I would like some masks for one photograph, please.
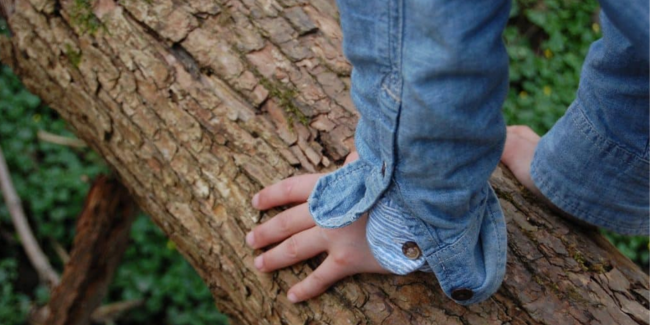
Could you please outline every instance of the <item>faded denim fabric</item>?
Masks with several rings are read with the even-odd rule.
[[[562,210],[584,221],[622,234],[641,235],[650,233],[649,204],[649,115],[648,12],[648,1],[626,2],[616,4],[626,10],[615,11],[604,3],[601,15],[603,38],[593,43],[583,67],[577,97],[565,115],[539,143],[531,169],[533,181],[543,194]],[[644,19],[637,19],[640,14]]]
[[[471,297],[461,294],[459,303],[468,304],[484,300],[497,290],[504,275],[506,260],[506,232],[504,219],[496,197],[486,181],[499,160],[505,137],[505,126],[500,110],[507,91],[508,60],[501,34],[508,18],[510,3],[506,0],[473,1],[411,0],[388,0],[376,1],[342,0],[338,2],[344,38],[344,53],[353,65],[351,96],[361,116],[356,130],[355,143],[360,159],[320,179],[309,199],[311,213],[319,227],[344,227],[371,209],[384,194],[403,214],[403,220],[446,294],[451,297],[456,290],[471,289]],[[369,227],[373,227],[375,218],[370,218]]]
[[[481,1],[404,0],[360,1],[356,0],[338,0],[344,38],[344,53],[353,65],[351,96],[361,116],[354,139],[360,159],[320,179],[309,199],[310,212],[319,226],[329,228],[343,227],[357,220],[363,213],[370,211],[367,236],[373,254],[383,267],[397,274],[403,274],[417,270],[434,272],[445,294],[459,303],[466,305],[485,300],[498,289],[505,273],[507,243],[505,223],[498,201],[487,180],[500,158],[505,138],[505,127],[500,110],[506,95],[508,59],[501,36],[510,8],[509,0]],[[566,176],[550,168],[560,156],[567,170],[588,155],[568,156],[567,140],[560,137],[568,127],[561,122],[540,144],[540,149],[556,134],[559,142],[537,152],[533,168],[550,187],[541,190],[554,192]],[[641,121],[645,124],[645,143],[635,142],[648,159],[647,124],[647,55],[645,61],[645,97],[626,98],[621,107],[646,100],[646,111],[638,114],[636,142],[642,132]],[[411,261],[402,254],[402,244],[414,240],[423,256]],[[611,85],[630,81],[614,73],[600,74],[592,80],[607,80]],[[647,19],[633,10],[625,10],[635,19],[645,19],[645,39],[636,35],[628,37],[647,41]],[[647,195],[647,174],[644,188],[636,181],[628,191]],[[579,143],[582,151],[601,150],[600,145],[586,141]],[[634,33],[637,27],[628,23],[624,33]],[[570,200],[584,200],[559,192],[561,197]],[[594,159],[588,166],[596,172],[599,167]],[[601,205],[618,204],[601,198]],[[605,214],[609,221],[623,218]],[[611,136],[610,129],[603,128],[605,137]],[[572,170],[575,176],[584,170]],[[583,190],[593,196],[598,192]],[[611,7],[621,6],[612,1]],[[603,26],[606,35],[610,28]]]

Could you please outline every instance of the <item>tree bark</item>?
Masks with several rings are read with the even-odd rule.
[[[83,209],[77,221],[76,234],[69,261],[66,263],[60,284],[53,290],[48,306],[49,316],[45,324],[52,325],[85,325],[89,324],[106,293],[115,271],[128,244],[131,225],[136,216],[136,209],[135,204],[128,192],[119,181],[106,176],[101,175],[95,179],[86,198]]]
[[[349,96],[350,66],[342,55],[338,14],[332,0],[162,0],[148,1],[126,0],[1,0],[0,5],[7,16],[12,36],[0,38],[0,59],[19,75],[27,87],[60,113],[79,137],[100,153],[117,172],[138,203],[167,234],[208,285],[219,308],[231,317],[233,324],[598,324],[648,324],[648,276],[597,233],[571,225],[537,204],[506,170],[499,167],[491,178],[507,218],[509,241],[507,276],[501,288],[489,301],[468,307],[459,306],[444,296],[433,275],[420,273],[407,276],[358,275],[341,282],[321,297],[294,306],[286,298],[286,290],[314,269],[315,260],[268,275],[256,272],[251,261],[256,253],[246,247],[243,235],[256,224],[279,211],[258,213],[249,204],[252,193],[286,177],[305,172],[334,170],[352,148],[357,115]]]

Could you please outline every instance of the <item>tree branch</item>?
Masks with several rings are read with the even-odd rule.
[[[61,136],[54,134],[48,132],[40,129],[37,133],[37,137],[41,140],[47,142],[60,145],[72,147],[77,148],[83,148],[87,146],[86,143],[81,140],[74,138],[70,138]]]
[[[15,228],[21,240],[22,245],[31,263],[34,267],[42,280],[46,282],[51,287],[56,286],[59,282],[59,275],[52,267],[47,258],[38,244],[28,223],[21,205],[21,201],[16,192],[12,183],[8,169],[1,148],[0,149],[0,183],[3,195],[11,216]]]
[[[8,20],[11,15],[13,14],[14,10],[14,0],[0,0],[0,17]]]
[[[127,190],[122,186],[118,180],[103,176],[99,176],[94,182],[86,198],[83,210],[78,219],[75,238],[69,261],[66,264],[60,285],[53,291],[48,305],[50,312],[47,324],[52,325],[82,325],[89,324],[94,311],[100,304],[112,279],[115,270],[127,246],[132,222],[135,218],[136,206]],[[133,302],[116,309],[131,308]],[[115,316],[115,312],[109,314]]]

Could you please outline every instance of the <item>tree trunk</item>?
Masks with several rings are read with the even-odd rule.
[[[48,306],[49,316],[44,324],[51,325],[85,325],[90,324],[107,292],[115,271],[127,247],[132,223],[136,216],[136,206],[128,192],[120,182],[112,177],[100,175],[94,181],[84,203],[84,207],[77,221],[74,243],[71,251],[70,258],[66,263],[60,283],[52,292]]]
[[[465,308],[445,298],[433,275],[419,273],[407,276],[358,275],[343,281],[321,297],[294,306],[286,298],[286,290],[314,269],[315,260],[267,275],[255,271],[252,261],[255,252],[245,246],[244,234],[260,221],[279,212],[258,213],[249,205],[252,193],[283,178],[305,172],[334,170],[352,148],[357,115],[349,96],[350,66],[341,54],[341,35],[334,0],[120,0],[0,0],[13,36],[0,38],[0,59],[19,75],[27,87],[60,113],[79,136],[103,156],[118,173],[139,204],[166,233],[207,283],[220,309],[231,317],[233,324],[504,324],[648,324],[648,276],[598,234],[567,223],[536,203],[504,169],[498,167],[492,178],[507,219],[509,238],[507,276],[500,290],[489,301]]]

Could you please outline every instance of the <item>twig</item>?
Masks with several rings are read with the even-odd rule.
[[[68,253],[62,245],[57,241],[53,239],[51,239],[51,243],[54,250],[63,263],[64,264],[65,264],[69,261],[70,257]]]
[[[109,324],[113,323],[121,317],[127,311],[141,306],[144,304],[144,300],[129,300],[125,301],[117,302],[98,307],[92,314],[91,318],[94,323],[100,323]],[[28,319],[28,323],[32,325],[45,325],[50,314],[49,306],[36,307],[31,310]]]
[[[17,194],[12,183],[6,162],[0,147],[0,183],[3,195],[12,218],[12,221],[21,240],[21,242],[30,261],[38,273],[40,278],[46,282],[51,287],[56,286],[59,282],[59,275],[52,267],[47,258],[38,244],[28,223],[21,205],[20,199]]]
[[[54,134],[48,132],[40,129],[37,133],[37,136],[40,140],[51,143],[61,145],[78,148],[84,148],[88,145],[83,141],[79,139],[75,138],[70,138],[61,136]]]
[[[128,301],[118,302],[110,304],[104,305],[98,308],[93,312],[91,317],[94,322],[103,323],[108,323],[113,322],[119,318],[123,313],[131,309],[142,306],[145,302],[142,300],[130,300]]]

